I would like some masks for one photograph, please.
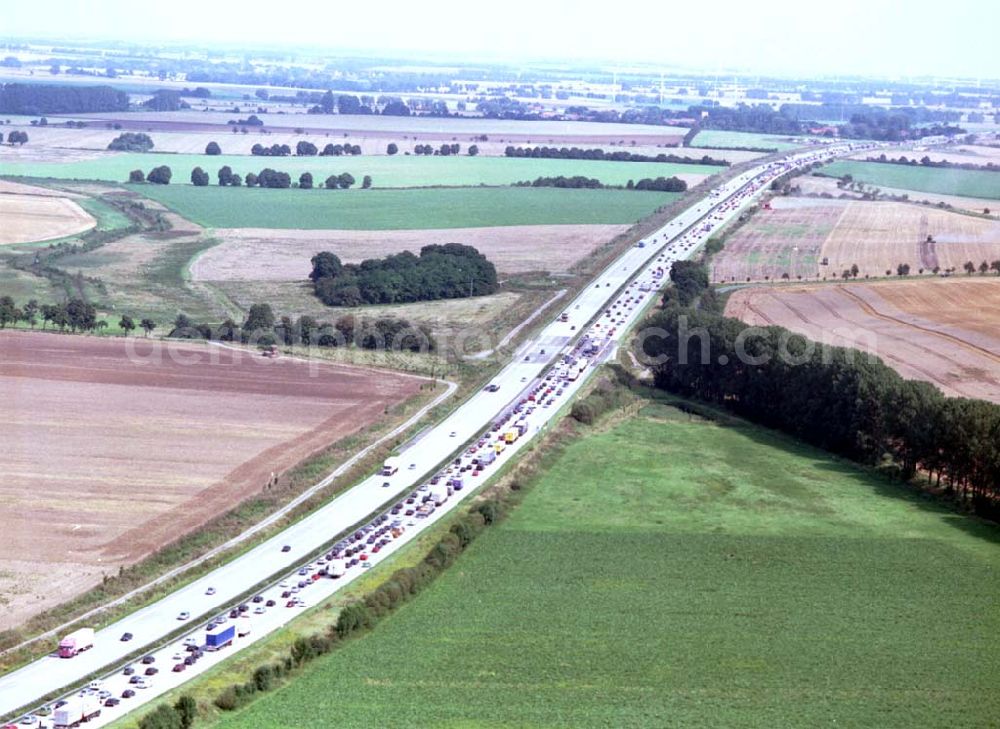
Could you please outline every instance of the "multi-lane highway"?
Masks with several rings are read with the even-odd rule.
[[[734,217],[775,178],[795,168],[847,152],[850,146],[839,145],[802,153],[745,172],[717,188],[617,259],[561,310],[561,315],[518,351],[511,362],[491,381],[498,389],[476,393],[401,454],[402,467],[393,477],[371,476],[279,534],[201,578],[97,632],[94,647],[70,659],[45,657],[0,678],[0,715],[8,715],[57,690],[78,684],[90,674],[118,665],[139,647],[161,644],[165,637],[187,624],[197,628],[191,635],[201,644],[205,620],[227,609],[257,583],[307,563],[335,538],[371,518],[387,505],[402,501],[404,507],[374,531],[398,519],[397,534],[379,535],[386,544],[339,579],[311,579],[316,567],[303,578],[293,573],[294,584],[306,578],[311,584],[302,593],[310,604],[327,597],[365,569],[364,564],[378,563],[454,506],[542,429],[560,408],[582,385],[594,368],[588,366],[575,381],[543,380],[551,365],[581,356],[573,341],[581,334],[602,354],[612,350],[654,297],[673,261],[686,258],[705,240]],[[302,610],[302,606],[285,607],[289,599],[279,597],[289,589],[275,585],[261,592],[262,602],[250,605],[252,632],[227,650],[207,655],[182,673],[170,671],[181,653],[181,638],[155,653],[160,672],[149,687],[107,710],[89,726],[104,724],[195,675],[237,650],[284,624]],[[504,450],[479,477],[466,476],[464,487],[426,517],[405,516],[407,497],[462,450],[463,466],[480,451],[496,438],[492,425],[530,395],[535,394],[533,403],[521,406],[528,432]],[[119,697],[127,677],[108,678],[106,690]],[[119,639],[126,631],[135,637],[127,643]],[[268,598],[277,601],[274,607],[266,608]],[[188,620],[178,620],[181,613],[190,613]]]

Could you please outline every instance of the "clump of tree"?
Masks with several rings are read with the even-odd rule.
[[[238,187],[243,183],[239,174],[234,174],[230,166],[225,165],[218,170],[217,175],[219,186],[231,186]],[[249,182],[250,175],[248,175],[248,186],[252,186]],[[256,184],[256,175],[254,175],[254,184]]]
[[[154,92],[152,96],[141,104],[145,108],[154,111],[176,111],[190,108],[190,105],[182,99],[181,92],[170,89],[160,89]]]
[[[285,189],[291,187],[291,176],[287,173],[274,170],[270,168],[265,168],[258,174],[248,173],[246,177],[246,186],[251,187],[258,186],[262,188]]]
[[[210,179],[208,173],[204,171],[201,167],[195,167],[191,173],[191,183],[195,186],[208,186]]]
[[[62,113],[77,113],[127,111],[129,106],[129,98],[126,92],[106,86],[81,86],[9,83],[0,85],[0,113],[31,115]]]
[[[19,130],[15,130],[8,133],[7,138],[7,143],[12,146],[16,144],[22,146],[29,141],[28,133]],[[3,142],[3,137],[0,133],[0,142]]]
[[[398,147],[396,143],[388,143],[386,153],[391,156],[398,153]]]
[[[474,247],[452,243],[443,245],[430,245],[422,247],[419,257],[407,251],[380,259],[368,259],[359,264],[342,264],[337,256],[329,252],[320,253],[312,258],[313,269],[310,275],[316,296],[326,304],[332,306],[357,306],[363,304],[384,304],[466,297],[496,293],[498,287],[495,267]]]
[[[251,149],[251,154],[255,156],[287,156],[291,154],[291,148],[286,144],[273,144],[269,147],[264,146],[256,142]]]
[[[417,155],[432,156],[450,156],[459,154],[460,150],[460,145],[456,143],[443,143],[437,149],[429,144],[419,144],[415,145],[413,154]]]
[[[140,152],[147,152],[153,149],[154,143],[150,136],[144,133],[124,132],[110,142],[107,149],[113,151]]]
[[[648,178],[641,179],[628,189],[640,191],[681,192],[687,191],[687,183],[683,180],[675,176],[667,178],[659,177],[654,179]]]
[[[346,172],[339,175],[331,175],[325,180],[324,185],[327,189],[347,189],[354,185],[356,181],[354,177],[349,173]]]
[[[601,181],[595,178],[588,178],[584,176],[579,176],[566,177],[561,175],[554,177],[539,177],[532,181],[524,181],[515,183],[515,186],[528,187],[584,188],[595,189],[604,188],[605,186]]]
[[[361,155],[362,151],[360,146],[347,143],[343,144],[337,144],[329,143],[324,146],[323,151],[320,151],[319,156],[341,156],[345,155],[356,156]]]
[[[211,156],[216,156],[221,155],[221,149],[219,144],[215,141],[211,141],[206,145],[205,154]]]
[[[169,166],[165,165],[161,165],[153,168],[147,175],[146,181],[153,184],[160,184],[164,185],[169,184],[172,176],[172,172]]]

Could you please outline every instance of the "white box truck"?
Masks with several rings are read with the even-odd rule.
[[[399,470],[400,458],[397,456],[391,456],[385,459],[381,474],[383,476],[391,476],[396,474]]]
[[[77,727],[83,722],[87,722],[101,714],[100,702],[97,696],[90,695],[74,696],[67,699],[64,705],[56,709],[53,714],[54,724],[54,729],[65,729],[71,727]]]
[[[441,506],[446,502],[449,494],[446,486],[435,486],[431,491],[431,497],[435,506]]]
[[[238,637],[245,637],[251,634],[252,630],[251,618],[247,615],[243,615],[237,621],[237,628],[236,632]]]
[[[326,568],[328,576],[335,579],[342,577],[346,573],[343,560],[335,559],[330,562]]]

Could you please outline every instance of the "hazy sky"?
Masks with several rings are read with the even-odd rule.
[[[623,65],[635,62],[691,67],[711,72],[720,68],[737,68],[752,72],[960,76],[1000,78],[1000,56],[996,39],[1000,24],[1000,3],[996,0],[908,0],[838,0],[818,3],[799,0],[669,2],[665,0],[509,0],[487,3],[470,0],[370,0],[366,2],[304,0],[282,3],[247,0],[43,0],[17,3],[1,15],[0,35],[40,34],[77,37],[212,42],[322,45],[334,53],[369,48],[393,52],[446,52],[468,58],[607,60]]]

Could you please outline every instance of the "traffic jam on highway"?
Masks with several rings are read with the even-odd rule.
[[[558,351],[548,352],[535,341],[517,355],[527,361],[541,358],[551,363],[533,378],[522,377],[511,397],[497,377],[484,391],[498,398],[493,420],[423,482],[393,499],[374,517],[370,517],[323,551],[276,582],[182,636],[69,695],[19,719],[19,724],[49,728],[74,726],[85,720],[92,727],[104,725],[216,665],[233,652],[282,627],[306,608],[324,601],[347,583],[386,558],[456,506],[540,431],[583,385],[595,366],[607,359],[662,286],[674,261],[686,258],[712,234],[735,217],[758,192],[787,171],[853,149],[845,146],[801,154],[746,173],[717,188],[705,199],[636,244],[597,278],[553,323],[574,334]],[[386,459],[379,476],[386,494],[398,493],[397,479],[420,471],[406,453]],[[94,646],[94,630],[85,628],[60,640],[59,656],[70,658]],[[594,306],[581,306],[585,296],[598,296],[603,304],[594,314]],[[176,614],[179,625],[191,618],[184,610]],[[119,642],[129,643],[134,635],[125,632]],[[210,584],[203,592],[212,596],[216,590]],[[285,543],[280,552],[292,552],[292,545]]]

